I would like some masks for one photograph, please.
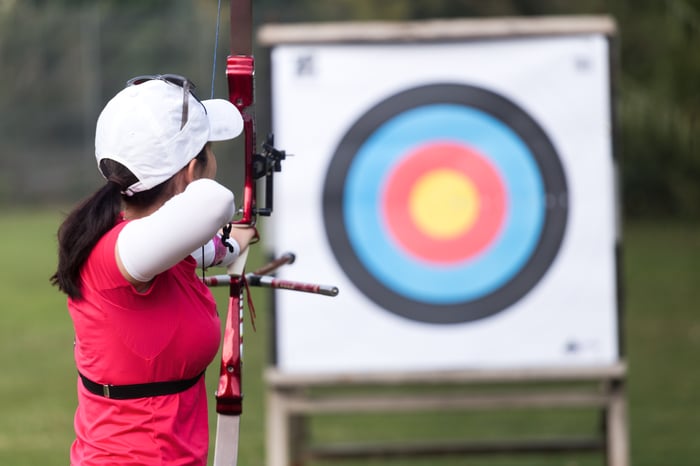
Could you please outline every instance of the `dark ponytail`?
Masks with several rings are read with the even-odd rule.
[[[51,282],[70,297],[78,299],[82,297],[80,275],[82,267],[90,253],[101,237],[115,225],[121,208],[121,188],[117,183],[110,181],[90,197],[77,206],[68,216],[58,230],[58,265],[56,273],[51,277]]]
[[[138,181],[135,175],[120,163],[104,158],[100,163],[100,170],[107,179],[107,183],[91,196],[79,204],[67,217],[58,230],[58,264],[56,273],[50,279],[52,284],[56,286],[70,297],[76,299],[82,298],[80,274],[83,266],[94,247],[103,235],[115,226],[122,207],[122,192],[128,187]]]

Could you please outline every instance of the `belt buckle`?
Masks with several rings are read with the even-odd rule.
[[[110,398],[110,385],[104,384],[106,385],[102,385],[102,389],[103,395],[105,398]]]

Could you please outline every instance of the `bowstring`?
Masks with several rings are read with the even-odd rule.
[[[214,92],[215,82],[217,63],[217,55],[220,32],[221,3],[221,0],[218,0],[217,13],[215,32],[215,37],[213,55],[212,75],[211,84],[211,99],[215,98],[214,97]]]
[[[216,21],[215,30],[215,37],[213,49],[212,72],[210,98],[213,99],[215,94],[215,82],[217,66],[217,59],[218,47],[220,32],[221,4],[221,0],[218,0]],[[202,279],[204,279],[206,274],[205,269],[205,249],[203,244],[201,250],[201,254],[202,260],[201,264],[202,272]]]

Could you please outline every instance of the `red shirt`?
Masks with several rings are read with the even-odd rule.
[[[188,379],[204,371],[217,353],[220,340],[220,325],[215,302],[209,290],[195,275],[196,262],[189,257],[155,278],[149,290],[144,293],[138,293],[119,271],[114,253],[117,236],[127,222],[121,222],[101,239],[91,253],[82,270],[83,300],[67,300],[75,331],[75,358],[78,371],[90,379],[101,384],[119,385]],[[209,435],[208,428],[207,395],[203,376],[193,387],[177,394],[127,400],[113,400],[89,393],[78,379],[78,405],[75,416],[76,439],[71,448],[71,465],[131,464],[146,465],[206,465]]]

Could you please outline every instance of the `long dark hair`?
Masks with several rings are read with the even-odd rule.
[[[100,163],[100,169],[107,180],[106,184],[72,210],[58,229],[58,264],[56,272],[50,277],[50,282],[73,299],[82,299],[82,281],[80,276],[82,268],[96,244],[103,236],[116,225],[123,203],[128,206],[143,207],[151,205],[157,201],[173,195],[172,178],[148,190],[136,193],[130,196],[122,194],[127,188],[138,181],[137,177],[123,165],[110,159],[103,159]],[[206,164],[206,147],[195,157],[199,163]]]

